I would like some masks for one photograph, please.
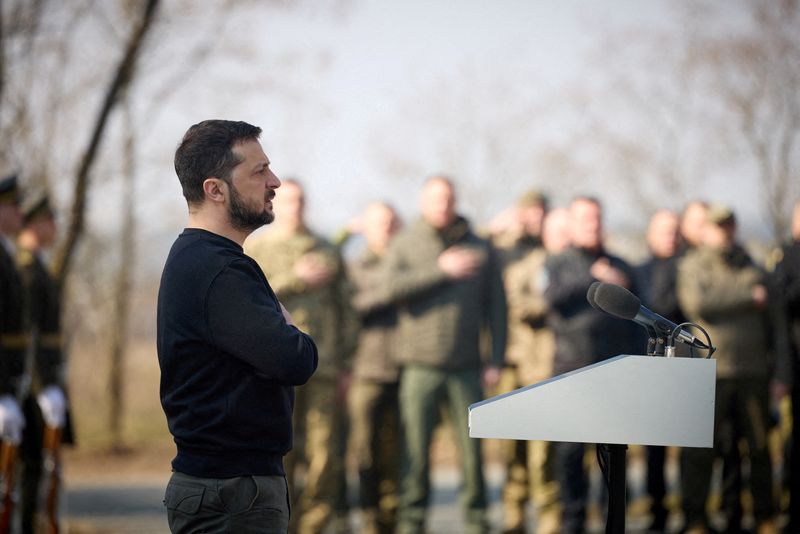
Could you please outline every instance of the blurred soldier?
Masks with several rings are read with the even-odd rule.
[[[398,349],[401,363],[400,405],[405,441],[406,466],[404,472],[398,530],[401,534],[417,534],[423,531],[430,493],[429,460],[431,440],[441,403],[447,402],[460,454],[463,479],[461,501],[467,512],[467,534],[487,533],[485,486],[481,465],[480,440],[468,438],[467,406],[482,399],[481,369],[484,365],[479,349],[480,333],[486,325],[492,337],[492,355],[484,371],[484,380],[488,387],[496,386],[506,347],[506,305],[501,275],[491,245],[473,233],[467,220],[457,214],[454,186],[447,178],[436,176],[425,182],[420,199],[421,218],[394,238],[387,254],[386,284],[391,298],[400,301]]]
[[[522,314],[534,310],[535,302],[529,302],[535,279],[525,279],[531,268],[522,268],[521,265],[536,264],[535,260],[524,261],[532,253],[537,252],[536,257],[545,257],[542,245],[542,223],[546,213],[547,200],[539,190],[531,190],[523,194],[513,207],[501,213],[490,222],[489,229],[492,236],[492,244],[496,247],[500,265],[502,269],[509,310],[508,327],[508,345],[506,351],[506,363],[502,371],[496,394],[506,393],[524,385],[520,369],[521,360],[530,356],[532,336],[530,324],[522,319]],[[528,465],[527,442],[506,440],[503,444],[506,466],[506,482],[503,489],[504,532],[524,532],[525,506],[528,499]]]
[[[570,213],[566,208],[556,208],[548,212],[543,224],[543,229],[542,238],[545,249],[550,256],[555,256],[563,252],[570,246],[571,242]]]
[[[634,323],[617,319],[593,309],[586,299],[587,288],[596,281],[614,284],[634,290],[634,278],[632,270],[623,260],[608,253],[603,245],[602,210],[599,200],[589,197],[577,197],[569,205],[571,240],[571,246],[562,253],[548,258],[546,264],[547,283],[544,294],[549,306],[548,323],[555,333],[556,345],[554,360],[554,375],[562,374],[622,353],[633,353],[641,348],[632,346],[637,337]],[[561,533],[583,533],[586,515],[587,479],[583,463],[585,444],[564,442],[555,444],[558,477],[562,510]]]
[[[55,219],[48,200],[46,196],[24,207],[24,226],[18,238],[18,262],[25,289],[28,318],[32,333],[33,359],[29,368],[31,372],[31,390],[22,403],[27,424],[24,430],[21,450],[22,472],[22,496],[21,507],[23,532],[34,532],[40,478],[43,470],[43,457],[42,450],[46,427],[54,440],[59,441],[66,422],[66,401],[62,363],[60,320],[60,299],[57,284],[45,264],[43,253],[54,244],[56,233]]]
[[[788,512],[789,516],[789,524],[785,527],[784,532],[800,532],[800,392],[798,388],[800,384],[800,201],[794,205],[791,230],[792,234],[792,242],[783,248],[782,258],[776,269],[777,278],[785,300],[791,344],[793,368],[792,412],[794,421],[792,427],[791,441],[792,445],[789,480],[790,500]]]
[[[508,328],[509,334],[505,366],[502,373],[497,393],[501,394],[551,378],[555,343],[552,332],[545,324],[547,304],[542,293],[541,283],[544,275],[544,266],[547,255],[560,253],[569,243],[567,210],[559,209],[548,214],[544,220],[543,237],[544,247],[534,249],[521,259],[512,263],[504,271],[504,281],[508,304]],[[506,481],[503,489],[504,533],[525,533],[525,504],[530,497],[536,510],[537,533],[555,533],[559,532],[560,510],[558,504],[558,490],[550,444],[542,441],[503,441],[506,466]]]
[[[740,436],[747,440],[753,510],[759,533],[777,532],[774,522],[772,471],[767,440],[769,425],[769,385],[773,372],[783,368],[776,365],[770,351],[773,341],[773,333],[769,327],[769,299],[765,274],[736,242],[736,219],[729,207],[713,205],[709,210],[702,246],[692,251],[679,263],[678,282],[679,302],[688,319],[705,327],[716,347],[717,372],[714,449],[686,448],[682,450],[682,493],[687,532],[707,532],[708,526],[705,514],[705,503],[709,493],[712,463],[715,452],[726,458],[724,450],[734,448]]]
[[[298,328],[312,336],[318,347],[319,365],[313,381],[297,389],[294,423],[298,446],[287,456],[287,473],[293,486],[296,467],[301,463],[307,463],[305,482],[301,493],[296,499],[292,520],[299,534],[319,533],[329,524],[334,523],[337,531],[347,531],[348,517],[336,517],[344,483],[344,457],[341,414],[344,410],[343,389],[347,380],[346,373],[354,341],[354,320],[344,265],[338,249],[324,239],[312,233],[305,223],[305,193],[299,181],[285,179],[274,201],[276,217],[271,230],[247,240],[245,252],[259,263],[280,300],[291,314]]]
[[[690,250],[698,247],[702,245],[705,226],[708,209],[708,204],[700,200],[693,200],[688,203],[681,214],[680,225],[681,247],[686,250]]]
[[[0,455],[3,461],[1,476],[5,485],[4,495],[0,495],[4,522],[11,510],[10,506],[12,502],[10,498],[13,487],[8,487],[8,483],[13,483],[14,468],[13,461],[9,462],[16,454],[16,448],[20,444],[25,421],[20,408],[19,400],[25,392],[23,381],[25,365],[25,352],[28,346],[28,333],[24,325],[24,291],[21,277],[15,265],[16,250],[15,239],[22,226],[22,219],[19,207],[20,197],[16,175],[0,179],[0,437],[2,444]]]
[[[718,428],[719,433],[728,435],[722,442],[732,445],[723,450],[718,452],[722,457],[721,509],[725,510],[729,528],[732,532],[741,521],[743,512],[741,506],[742,476],[740,467],[741,459],[738,444],[732,435],[742,433],[734,427],[736,421],[729,421],[724,428]],[[681,240],[679,253],[681,256],[703,245],[704,236],[709,206],[707,202],[700,200],[692,200],[685,206],[681,216],[680,226]],[[678,350],[685,349],[684,345],[679,345]],[[688,478],[693,478],[691,473]]]
[[[501,266],[504,270],[510,264],[519,260],[533,250],[541,248],[542,244],[542,231],[543,221],[547,211],[548,201],[544,193],[538,190],[531,190],[524,193],[517,201],[516,205],[502,213],[490,223],[489,231],[492,236],[492,243],[497,250]]]
[[[351,432],[349,447],[358,465],[359,481],[359,505],[361,509],[361,533],[366,534],[389,534],[394,533],[398,503],[400,459],[400,419],[398,402],[399,370],[395,352],[398,341],[396,337],[397,319],[396,307],[388,298],[382,278],[383,261],[390,241],[401,225],[394,209],[386,203],[378,202],[367,207],[360,222],[360,230],[366,240],[367,249],[363,256],[349,265],[350,280],[354,287],[353,305],[361,320],[357,347],[353,362],[353,378],[348,397]]]
[[[672,211],[664,209],[658,211],[651,217],[646,238],[651,255],[649,259],[636,269],[637,283],[642,303],[655,312],[677,324],[684,322],[685,318],[679,307],[677,292],[677,272],[680,218]],[[666,491],[664,474],[665,454],[665,447],[648,446],[647,451],[647,492],[651,499],[651,511],[652,520],[649,531],[654,532],[664,532],[669,514],[664,502]]]

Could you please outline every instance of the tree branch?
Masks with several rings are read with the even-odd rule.
[[[136,60],[146,35],[152,24],[159,0],[147,0],[141,20],[131,35],[125,53],[118,66],[114,77],[108,89],[97,119],[86,151],[81,159],[75,181],[73,203],[66,237],[62,246],[58,251],[54,265],[54,271],[61,288],[70,268],[76,246],[83,233],[85,225],[86,199],[90,174],[101,141],[104,135],[109,116],[118,102],[118,97],[130,83]]]

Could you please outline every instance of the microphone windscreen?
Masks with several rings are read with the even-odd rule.
[[[596,302],[595,297],[595,293],[597,289],[601,282],[595,280],[590,286],[587,292],[586,298],[589,303],[592,307],[601,311]]]
[[[639,311],[641,306],[641,300],[625,288],[617,285],[605,283],[599,283],[594,292],[594,298],[596,306],[607,313],[625,319],[633,320]]]

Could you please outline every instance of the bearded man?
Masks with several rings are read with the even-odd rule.
[[[189,128],[175,154],[175,168],[189,208],[189,223],[173,245],[163,271],[158,299],[157,340],[161,379],[161,403],[178,450],[164,500],[171,532],[287,533],[289,520],[289,495],[282,458],[291,450],[294,388],[307,382],[317,368],[318,358],[314,341],[294,326],[292,318],[279,301],[257,263],[243,252],[243,242],[250,233],[273,220],[272,200],[281,182],[270,169],[270,162],[258,140],[261,129],[243,122],[207,120]]]

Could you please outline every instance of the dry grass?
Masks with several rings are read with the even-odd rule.
[[[171,442],[159,399],[159,371],[154,340],[136,341],[130,345],[124,362],[125,388],[123,394],[124,412],[122,428],[122,442],[126,448],[140,448],[161,447]],[[84,343],[72,350],[69,365],[69,386],[73,418],[78,444],[81,449],[95,451],[109,449],[113,443],[109,431],[109,400],[108,379],[110,367],[107,356],[100,349]]]

